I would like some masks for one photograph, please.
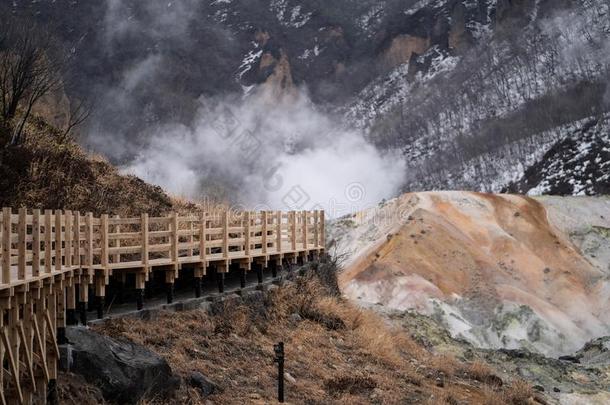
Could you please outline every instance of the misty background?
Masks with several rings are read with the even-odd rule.
[[[71,100],[89,99],[95,107],[79,142],[92,152],[101,152],[126,173],[132,173],[177,195],[195,199],[211,197],[234,204],[300,209],[320,206],[338,215],[378,203],[403,191],[458,189],[498,192],[508,190],[515,181],[523,183],[528,171],[547,163],[563,168],[565,162],[542,162],[553,148],[562,150],[562,141],[577,145],[584,141],[583,131],[595,127],[586,142],[597,146],[608,143],[606,113],[610,110],[609,63],[609,3],[605,0],[554,1],[544,0],[463,2],[456,0],[429,2],[389,0],[338,0],[332,3],[309,0],[158,1],[112,0],[93,2],[14,0],[8,7],[10,13],[27,16],[47,25],[77,62],[64,89]],[[602,145],[586,156],[594,162],[584,181],[602,177],[608,169],[595,161],[606,159]],[[567,177],[561,193],[599,192],[600,188],[570,188]],[[544,189],[528,183],[520,192]]]

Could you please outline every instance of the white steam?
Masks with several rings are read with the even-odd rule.
[[[125,170],[176,194],[195,199],[224,196],[233,202],[244,204],[247,208],[298,209],[324,208],[330,216],[336,217],[377,204],[383,199],[394,196],[399,191],[405,171],[404,159],[394,154],[383,153],[367,142],[362,133],[337,126],[332,117],[317,110],[303,93],[279,104],[260,98],[235,101],[202,99],[197,118],[192,125],[166,125],[150,135],[148,144]]]

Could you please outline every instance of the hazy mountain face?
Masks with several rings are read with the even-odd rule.
[[[331,2],[308,0],[139,1],[131,0],[29,2],[16,0],[8,8],[14,15],[32,18],[49,28],[73,59],[67,90],[70,97],[95,99],[95,111],[83,142],[146,179],[188,196],[224,193],[250,205],[261,203],[284,207],[295,187],[308,205],[352,205],[348,193],[357,183],[367,198],[358,199],[357,204],[373,202],[403,189],[459,188],[497,191],[517,180],[555,144],[578,134],[587,120],[607,121],[598,119],[609,109],[608,64],[609,7],[606,0],[553,1],[459,0],[399,1],[340,0]],[[310,183],[302,184],[308,160],[327,169],[309,174]],[[598,127],[601,148],[610,143],[607,126]],[[174,167],[177,177],[164,175],[159,168]],[[323,182],[328,173],[335,173],[337,181]],[[243,158],[242,148],[258,159]],[[351,146],[337,154],[348,142]]]

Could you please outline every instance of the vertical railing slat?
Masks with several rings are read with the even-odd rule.
[[[282,250],[282,232],[283,234],[282,228],[282,224],[283,220],[282,215],[283,215],[282,211],[277,211],[276,214],[276,221],[277,219],[276,230],[277,233],[276,238],[276,249],[279,254]]]
[[[80,212],[76,211],[73,215],[73,261],[72,265],[80,268],[81,264],[81,219]]]
[[[65,267],[70,269],[72,265],[72,228],[71,230],[72,222],[72,213],[69,209],[64,212],[65,224]]]
[[[108,234],[109,230],[108,225],[108,214],[102,214],[100,224],[100,231],[101,239],[100,243],[101,251],[101,264],[104,269],[107,269],[109,264],[109,257],[108,253],[109,241]]]
[[[251,244],[250,240],[251,234],[250,236],[251,230],[250,232],[251,226],[251,215],[250,211],[246,211],[244,214],[245,220],[245,255],[250,258],[251,250]]]
[[[40,254],[41,250],[40,233],[40,209],[33,209],[32,230],[32,277],[38,277],[40,273],[40,267],[41,259]]]
[[[149,257],[149,251],[148,253],[149,245],[149,217],[147,213],[143,213],[141,216],[141,246],[142,250],[141,254],[142,258],[142,263],[144,267],[148,267]]]
[[[268,229],[267,231],[268,221],[268,212],[263,210],[262,215],[262,253],[265,254],[267,253],[267,235]]]
[[[55,271],[61,271],[63,263],[63,251],[62,246],[63,242],[62,233],[62,210],[55,210]]]
[[[225,211],[223,217],[222,225],[223,229],[223,257],[228,260],[229,254],[229,230],[228,232],[229,224],[229,211]]]
[[[206,236],[207,222],[207,214],[205,211],[200,214],[201,219],[200,220],[200,258],[201,260],[204,264],[205,266],[206,260],[206,242],[207,234]]]
[[[18,279],[23,281],[26,277],[26,245],[27,223],[27,208],[20,208],[18,215]]]
[[[45,229],[45,244],[44,242],[45,250],[45,273],[52,273],[53,241],[53,218],[52,220],[53,212],[50,210],[45,210],[45,215],[44,219],[45,221],[44,225]]]
[[[11,244],[12,222],[12,212],[11,208],[3,208],[2,211],[3,215],[2,230],[2,284],[10,284],[11,272]]]
[[[309,211],[303,211],[303,249],[306,251],[309,245],[307,242],[307,238],[309,237],[308,233],[309,229],[306,228],[309,226]]]
[[[86,237],[85,248],[86,258],[85,262],[87,266],[92,267],[94,263],[93,246],[93,215],[91,212],[87,212],[85,220],[86,230]]]

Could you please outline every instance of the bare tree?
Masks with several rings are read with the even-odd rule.
[[[42,97],[59,87],[61,80],[60,67],[61,63],[57,62],[58,58],[51,58],[52,44],[51,39],[35,26],[10,18],[5,18],[0,28],[0,118],[4,127],[11,130],[10,144],[16,144],[21,142],[23,129],[31,113],[34,106]]]
[[[70,103],[70,107],[67,125],[66,126],[63,131],[60,139],[62,142],[66,140],[72,131],[83,123],[88,119],[91,114],[92,110],[92,104],[87,100],[79,100],[78,102]]]

